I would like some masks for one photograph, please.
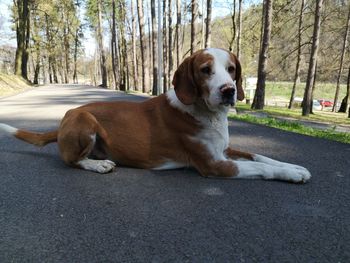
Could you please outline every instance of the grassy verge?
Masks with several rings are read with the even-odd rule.
[[[298,120],[313,121],[318,122],[329,123],[333,125],[337,125],[341,124],[350,125],[350,118],[348,118],[347,113],[336,113],[324,111],[314,111],[314,114],[310,115],[309,117],[305,117],[301,115],[301,108],[295,109],[289,109],[281,107],[277,107],[265,106],[263,111],[259,111],[265,113],[273,117],[277,117],[279,116],[293,118]],[[247,112],[251,111],[250,107],[251,105],[244,104],[240,102],[236,107],[239,112]]]
[[[0,73],[0,97],[12,95],[33,87],[28,82],[21,78],[17,76],[13,75],[9,75]]]
[[[322,130],[314,129],[310,127],[307,127],[299,123],[295,122],[281,120],[277,120],[272,117],[266,117],[260,118],[247,114],[243,114],[239,115],[229,114],[229,118],[248,122],[258,124],[260,124],[280,129],[297,133],[326,139],[337,141],[345,143],[350,143],[350,134],[348,133],[337,132],[330,129],[328,130]]]

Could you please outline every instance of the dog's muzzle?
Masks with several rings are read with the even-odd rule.
[[[225,84],[219,88],[222,96],[222,103],[220,104],[224,104],[226,106],[230,105],[233,106],[235,102],[234,100],[235,96],[236,89],[235,88],[233,85],[229,85]]]

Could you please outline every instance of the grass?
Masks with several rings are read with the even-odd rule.
[[[21,78],[15,75],[11,75],[5,74],[0,73],[0,97],[5,96],[16,94],[32,87],[28,82]]]
[[[350,133],[337,132],[331,129],[326,130],[322,130],[316,129],[309,127],[307,127],[297,122],[278,120],[272,117],[262,117],[264,118],[257,117],[247,114],[236,115],[230,114],[229,118],[252,123],[259,124],[280,129],[306,135],[337,141],[345,143],[350,143]]]

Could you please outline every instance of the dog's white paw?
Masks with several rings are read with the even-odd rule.
[[[306,183],[311,178],[311,174],[306,168],[299,166],[298,167],[290,168],[292,167],[283,169],[285,171],[281,174],[281,178],[278,179],[280,179],[288,181],[295,183]]]
[[[88,170],[100,173],[102,174],[111,172],[112,171],[113,171],[116,165],[113,161],[107,160],[99,160],[87,159],[87,158],[78,162],[77,165],[86,170]]]

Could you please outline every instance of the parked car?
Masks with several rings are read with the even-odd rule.
[[[313,110],[322,110],[322,106],[319,102],[318,100],[313,100]]]
[[[318,102],[319,102],[321,106],[326,107],[332,107],[333,106],[333,102],[332,102],[328,100],[323,99],[319,99]]]

